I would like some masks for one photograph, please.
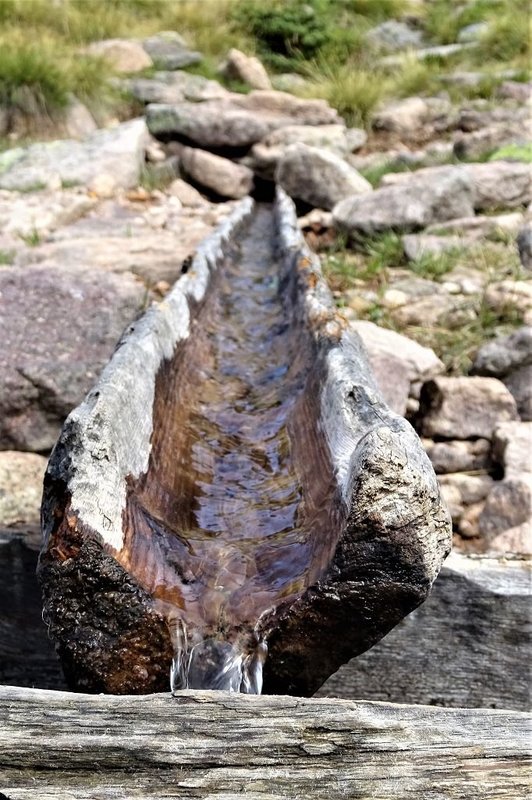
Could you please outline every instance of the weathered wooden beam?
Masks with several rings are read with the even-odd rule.
[[[448,800],[452,798],[515,800],[525,797],[531,782],[528,761],[530,728],[528,715],[508,711],[449,709],[336,700],[281,697],[254,697],[216,692],[183,692],[176,696],[96,696],[2,687],[0,691],[0,790],[11,800],[93,800],[191,798],[234,800],[242,795],[251,800],[307,799],[312,800],[344,800],[348,798]]]
[[[532,563],[518,559],[465,556],[453,553],[447,560],[428,600],[405,619],[373,648],[345,665],[323,685],[317,695],[352,699],[361,698],[380,701],[524,710],[530,709],[532,650]]]

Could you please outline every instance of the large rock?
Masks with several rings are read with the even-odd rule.
[[[472,371],[479,375],[498,377],[504,377],[519,368],[532,364],[532,326],[523,326],[509,335],[498,337],[482,345],[475,356]]]
[[[193,180],[214,192],[222,197],[238,199],[243,197],[249,193],[253,186],[253,173],[249,168],[203,150],[185,147],[181,155],[181,165],[184,170]]]
[[[371,195],[349,197],[339,202],[333,209],[333,216],[337,227],[350,233],[357,233],[369,235],[391,230],[413,231],[433,223],[473,214],[471,181],[467,174],[458,169],[445,168],[438,173],[437,178],[418,173],[413,175],[408,181],[408,185],[391,186],[376,190]]]
[[[496,461],[503,466],[505,478],[518,477],[525,473],[532,473],[532,422],[505,422],[496,427],[493,437],[493,450]]]
[[[119,81],[119,87],[141,102],[148,103],[176,104],[186,100],[197,102],[223,98],[231,94],[221,84],[214,80],[210,80],[202,76],[189,73],[184,71],[178,70],[174,71],[158,71],[151,77],[139,77],[126,79]]]
[[[499,122],[472,132],[464,132],[457,137],[454,143],[454,153],[458,158],[471,160],[478,159],[497,148],[512,144],[524,144],[526,137],[522,122]]]
[[[512,213],[489,215],[479,215],[449,221],[445,223],[438,223],[427,228],[424,232],[429,235],[439,234],[464,236],[469,240],[480,240],[503,234],[516,235],[523,222],[523,214],[519,212],[510,212]]]
[[[471,183],[473,193],[472,197],[474,208],[481,211],[504,207],[513,208],[529,203],[531,196],[531,177],[530,166],[519,162],[503,161],[497,161],[488,163],[474,163],[455,166],[439,166],[423,168],[413,173],[391,173],[382,177],[381,186],[388,187],[402,185],[409,193],[414,192],[417,181],[423,181],[428,184],[436,184],[452,175],[461,175]],[[454,216],[469,216],[455,214]]]
[[[337,124],[341,122],[338,113],[323,100],[304,100],[282,92],[257,90],[245,95],[231,94],[225,99],[207,101],[203,103],[181,103],[177,105],[151,104],[147,107],[146,118],[149,130],[159,138],[176,138],[184,137],[200,146],[208,148],[229,147],[240,148],[249,146],[264,139],[267,135],[278,128],[296,124],[312,125]]]
[[[332,124],[315,126],[303,125],[291,125],[275,130],[258,143],[253,146],[250,155],[250,164],[254,170],[267,176],[273,178],[275,168],[289,146],[295,144],[305,144],[343,156],[347,155],[351,150],[351,145],[358,129],[354,129],[350,132],[343,125]],[[364,137],[366,132],[361,131]]]
[[[419,97],[411,97],[388,104],[373,116],[373,125],[376,129],[380,129],[400,133],[407,133],[418,130],[426,120],[428,115],[428,107],[426,101]]]
[[[137,119],[106,130],[100,130],[83,141],[62,140],[35,144],[6,151],[0,155],[0,188],[25,192],[43,188],[82,185],[98,193],[102,183],[111,189],[134,187],[138,182],[145,149],[148,138],[146,126],[142,119]]]
[[[340,157],[331,152],[300,143],[291,145],[284,152],[278,164],[275,174],[276,181],[291,196],[319,208],[330,210],[344,197],[358,195],[365,195],[373,191],[371,184]]]
[[[78,270],[43,268],[22,269],[11,267],[0,270],[0,448],[42,452],[49,450],[54,443],[64,418],[86,393],[109,357],[125,325],[140,312],[144,301],[145,287],[131,276],[120,276],[96,272],[84,274]]]
[[[228,54],[226,63],[223,70],[225,75],[230,78],[235,79],[254,89],[265,90],[269,90],[273,88],[267,72],[260,60],[253,56],[249,56],[233,47]]]
[[[202,59],[201,53],[189,49],[187,44],[183,38],[175,31],[164,31],[152,36],[144,39],[142,44],[144,49],[149,55],[157,68],[165,70],[176,70],[199,63]]]
[[[502,380],[511,393],[516,402],[519,415],[522,420],[527,421],[532,420],[532,363],[514,371],[508,375]]]
[[[153,66],[152,60],[146,51],[139,42],[126,39],[117,39],[104,40],[93,42],[86,47],[84,51],[92,56],[102,58],[110,64],[115,71],[122,73],[136,73]]]
[[[371,367],[380,389],[388,405],[397,413],[405,415],[408,398],[411,393],[412,384],[426,381],[442,372],[445,366],[432,350],[394,331],[379,326],[369,321],[355,320],[350,324],[361,337],[368,353]]]
[[[467,439],[477,437],[490,439],[497,424],[518,418],[515,400],[503,384],[495,378],[479,377],[438,377],[425,384],[422,390],[420,400],[421,428],[423,435],[431,437],[439,437],[451,439]]]
[[[529,221],[519,232],[517,238],[518,251],[522,266],[528,271],[532,271],[532,225]]]
[[[39,523],[43,480],[47,462],[46,458],[37,454],[12,451],[1,451],[0,456],[0,526],[8,526],[21,523],[33,525]]]
[[[480,470],[488,470],[491,465],[491,443],[486,439],[479,438],[469,441],[454,440],[448,441],[441,441],[423,440],[424,446],[436,473],[443,474],[466,472],[474,472]]]
[[[0,190],[0,230],[5,234],[21,237],[36,243],[43,237],[54,231],[57,227],[71,223],[84,215],[94,206],[95,201],[85,193],[78,190],[52,191],[43,191],[28,193],[14,194],[5,190]]]
[[[425,234],[409,234],[402,237],[402,243],[404,252],[408,261],[415,261],[427,255],[432,256],[437,256],[463,248],[467,243],[461,237],[453,235],[441,236]]]
[[[532,541],[530,535],[531,527],[532,475],[525,473],[519,477],[513,477],[496,483],[487,497],[483,510],[479,518],[479,527],[481,535],[489,541],[489,549],[500,551],[504,548],[506,552],[512,552],[524,554],[532,554]]]

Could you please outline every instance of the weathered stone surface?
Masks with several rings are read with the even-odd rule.
[[[206,201],[196,189],[185,181],[181,179],[175,179],[166,190],[172,196],[177,197],[183,206],[194,207],[201,207],[206,205]]]
[[[519,162],[500,161],[485,163],[473,163],[456,166],[440,166],[423,168],[413,173],[391,173],[383,176],[381,185],[388,187],[402,185],[406,191],[414,191],[417,181],[423,181],[427,184],[436,184],[443,179],[449,179],[451,175],[462,175],[472,186],[473,193],[472,199],[475,210],[486,210],[503,207],[511,208],[530,203],[531,193],[530,166]],[[453,217],[472,216],[472,214],[454,214]]]
[[[351,197],[341,201],[333,208],[333,215],[335,222],[340,229],[353,233],[373,234],[389,230],[413,231],[433,223],[458,217],[469,216],[473,214],[471,181],[465,173],[453,168],[448,168],[439,173],[437,181],[431,176],[416,174],[409,179],[408,186],[399,185],[378,189],[369,195]]]
[[[47,462],[46,458],[37,454],[12,451],[0,451],[0,525],[7,526],[18,523],[39,524],[42,492],[42,485]]]
[[[502,312],[512,310],[520,312],[523,316],[524,322],[528,325],[532,325],[532,319],[527,319],[527,312],[532,311],[532,282],[528,281],[505,280],[493,283],[487,287],[485,295],[485,301],[489,307],[496,311]]]
[[[266,90],[272,89],[272,85],[267,72],[260,60],[253,56],[249,56],[236,48],[232,48],[228,53],[227,60],[223,71],[226,76],[240,81],[253,89]]]
[[[181,155],[181,165],[184,170],[193,180],[221,196],[236,199],[244,197],[251,191],[253,184],[253,173],[249,168],[203,150],[185,147]]]
[[[504,383],[515,399],[519,415],[522,420],[527,421],[532,420],[532,363],[512,372],[502,379]]]
[[[532,186],[530,165],[518,162],[504,161],[495,161],[489,163],[469,164],[463,165],[474,184],[474,204],[476,210],[487,210],[493,208],[512,208],[530,203]]]
[[[109,129],[98,131],[82,142],[66,140],[34,144],[0,153],[0,188],[11,190],[28,191],[49,186],[56,188],[66,185],[83,185],[96,191],[103,180],[109,181],[112,188],[129,188],[137,185],[147,139],[147,130],[143,120],[137,119]]]
[[[481,346],[475,357],[472,369],[475,374],[498,377],[503,377],[517,369],[532,364],[532,326],[524,326],[506,336],[502,336],[487,342]]]
[[[126,73],[136,73],[153,66],[152,60],[146,51],[140,43],[132,40],[118,39],[109,39],[90,43],[84,50],[87,54],[105,59],[117,72]]]
[[[111,353],[116,342],[124,327],[142,308],[145,288],[130,276],[107,275],[100,272],[84,274],[66,269],[36,268],[27,271],[11,267],[0,270],[0,448],[39,451],[49,450],[55,442],[62,422],[70,410],[88,390]]]
[[[442,493],[447,504],[454,522],[458,522],[467,507],[482,501],[487,497],[494,484],[494,480],[488,475],[471,475],[464,473],[454,473],[450,474],[444,474],[439,476],[439,483]]]
[[[424,60],[430,58],[434,58],[445,59],[470,48],[474,47],[474,43],[452,43],[450,44],[434,46],[412,50],[411,53],[412,57],[419,60]],[[390,55],[380,60],[380,65],[387,67],[400,67],[403,62],[403,56]]]
[[[521,263],[526,270],[532,271],[532,225],[529,221],[519,232],[517,238],[517,244]]]
[[[505,478],[518,477],[525,473],[532,473],[532,422],[505,422],[496,427],[493,437],[493,452],[495,460],[503,466]]]
[[[78,190],[50,191],[42,191],[15,195],[11,192],[0,190],[0,229],[4,234],[35,239],[46,236],[58,227],[68,224],[83,216],[94,206],[94,201],[84,192]]]
[[[423,443],[426,451],[436,472],[442,474],[465,472],[483,470],[488,470],[491,465],[491,442],[486,439],[477,439],[470,441],[453,440],[437,442],[425,439]]]
[[[347,155],[350,146],[347,135],[347,129],[341,124],[313,126],[305,125],[291,125],[275,130],[258,143],[253,146],[251,151],[250,162],[253,169],[273,179],[275,168],[289,146],[298,143],[304,144],[330,151],[341,156]]]
[[[207,101],[203,103],[183,103],[174,106],[170,105],[154,104],[148,106],[146,116],[148,127],[154,135],[163,138],[184,137],[203,147],[211,148],[222,147],[247,147],[263,139],[274,130],[289,125],[299,124],[310,125],[337,124],[341,121],[338,113],[322,100],[304,100],[283,92],[255,90],[246,95],[230,94],[227,99]]]
[[[426,381],[442,372],[445,366],[431,349],[420,345],[416,342],[394,331],[382,328],[371,322],[363,320],[354,320],[351,325],[361,338],[367,350],[373,373],[388,405],[397,413],[404,415],[413,383]]]
[[[482,215],[453,220],[429,226],[424,232],[428,235],[455,234],[475,241],[501,233],[512,234],[517,234],[522,224],[524,218],[522,213],[518,212],[486,216]]]
[[[479,518],[479,527],[481,535],[487,538],[491,548],[494,538],[506,533],[506,544],[515,552],[530,552],[532,545],[530,534],[532,486],[532,476],[529,472],[516,477],[512,477],[495,483],[486,500],[484,508]],[[495,545],[497,550],[500,546],[500,542]]]
[[[120,81],[119,86],[141,102],[148,103],[177,104],[185,100],[200,102],[227,97],[230,93],[217,81],[208,79],[202,76],[183,71],[177,70],[175,71],[160,71],[155,73],[153,77],[147,78],[132,78]]]
[[[497,95],[502,98],[508,98],[524,104],[529,101],[531,96],[532,86],[532,82],[521,82],[513,80],[506,80],[497,89]]]
[[[392,310],[392,317],[399,325],[404,326],[412,325],[425,327],[426,326],[440,325],[453,329],[459,328],[464,324],[475,320],[475,312],[460,296],[456,297],[445,291],[434,291],[431,295],[420,297],[411,302],[408,300]]]
[[[460,29],[457,36],[457,42],[471,42],[478,41],[489,29],[489,23],[484,21],[482,22],[472,23]]]
[[[424,435],[430,437],[439,436],[451,439],[483,438],[490,439],[495,428],[500,422],[514,420],[518,417],[515,401],[510,393],[500,381],[494,378],[478,377],[438,377],[424,385],[421,394],[421,429]]]
[[[414,261],[425,255],[437,256],[443,253],[459,249],[464,247],[464,240],[458,236],[440,236],[425,234],[409,234],[402,237],[402,243],[405,255],[408,260]]]
[[[371,44],[380,49],[391,52],[412,48],[416,49],[421,47],[423,43],[423,37],[421,31],[411,27],[406,23],[394,19],[390,19],[369,30],[366,36],[366,40]]]
[[[393,102],[376,112],[373,118],[373,124],[374,128],[401,133],[409,133],[419,129],[427,119],[429,115],[429,109],[426,101],[419,97],[412,97]]]
[[[371,184],[341,158],[334,153],[304,144],[298,143],[289,146],[284,152],[278,164],[275,174],[276,182],[292,197],[302,200],[316,207],[329,210],[344,197],[358,195],[365,195],[373,191]]]
[[[198,63],[202,60],[202,56],[199,52],[190,50],[185,41],[176,31],[164,31],[143,40],[142,45],[144,49],[150,56],[155,66],[164,70],[175,70]]]
[[[522,122],[513,123],[509,122],[499,122],[471,132],[461,133],[454,141],[454,154],[461,159],[477,159],[498,148],[510,144],[518,144],[526,142],[526,136]]]
[[[96,121],[86,106],[73,95],[71,95],[69,103],[66,109],[63,124],[65,130],[66,138],[83,139],[94,133],[97,129]]]

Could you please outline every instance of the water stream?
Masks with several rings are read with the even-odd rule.
[[[270,207],[258,208],[248,228],[212,281],[206,300],[196,314],[193,332],[158,375],[154,413],[155,425],[149,471],[132,489],[127,511],[129,536],[125,566],[150,593],[168,621],[175,649],[171,687],[214,688],[260,693],[267,645],[259,632],[261,619],[275,608],[292,601],[322,574],[330,559],[340,525],[330,494],[336,490],[326,446],[320,434],[315,352],[311,335],[300,323],[293,287],[281,280],[274,250],[274,221]]]

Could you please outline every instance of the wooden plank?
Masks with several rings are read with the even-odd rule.
[[[405,619],[377,645],[344,666],[324,684],[317,695],[449,706],[486,707],[527,710],[530,706],[532,650],[531,643],[531,563],[517,559],[480,557],[469,557],[453,553],[444,566],[428,600]]]
[[[446,798],[507,798],[513,800],[525,799],[531,776],[527,768],[530,724],[528,715],[508,711],[449,709],[323,699],[309,700],[284,696],[256,697],[218,692],[186,691],[175,696],[97,696],[0,687],[0,789],[9,799],[100,800],[123,798],[203,798],[227,800],[245,795],[247,800],[371,798],[419,798],[435,800]]]

